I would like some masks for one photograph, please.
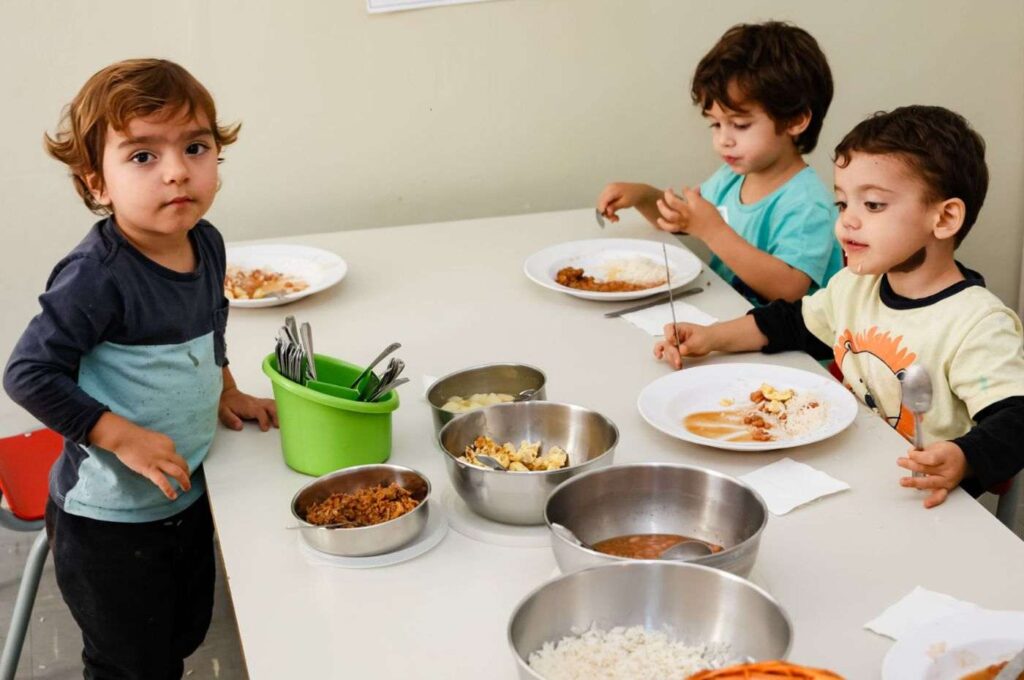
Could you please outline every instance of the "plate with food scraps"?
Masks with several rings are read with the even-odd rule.
[[[882,680],[978,680],[994,678],[1003,665],[1024,648],[1024,612],[978,609],[954,614],[912,629],[898,640],[890,649],[883,661]]]
[[[796,447],[823,440],[842,431],[852,423],[858,411],[858,401],[843,385],[828,375],[780,366],[733,363],[688,368],[659,378],[643,389],[638,398],[638,410],[649,424],[671,436],[701,445],[737,451],[763,451]]]
[[[639,299],[667,290],[662,242],[637,239],[595,239],[564,243],[546,248],[528,257],[524,263],[524,272],[529,279],[546,288],[584,299],[615,301]],[[702,262],[685,247],[666,243],[673,289],[692,281],[701,273]]]
[[[313,247],[290,244],[267,244],[237,245],[227,244],[226,249],[227,273],[225,284],[225,295],[232,307],[245,308],[269,307],[287,304],[321,291],[338,283],[345,277],[348,267],[346,262],[333,252]]]

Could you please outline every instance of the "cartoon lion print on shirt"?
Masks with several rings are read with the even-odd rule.
[[[843,373],[845,385],[859,398],[908,440],[912,439],[914,432],[914,421],[911,413],[902,403],[901,374],[916,360],[916,354],[901,346],[902,336],[893,337],[889,332],[881,332],[874,326],[865,331],[854,333],[847,329],[840,335],[834,347],[835,362]]]

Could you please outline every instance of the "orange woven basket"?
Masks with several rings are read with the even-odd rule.
[[[786,678],[794,680],[844,680],[841,676],[830,671],[805,667],[781,661],[767,661],[755,663],[743,664],[717,670],[703,671],[691,676],[688,680],[776,680]]]

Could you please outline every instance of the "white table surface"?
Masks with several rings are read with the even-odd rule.
[[[478,363],[519,360],[542,368],[548,375],[548,399],[585,405],[610,417],[622,432],[614,462],[663,461],[698,464],[737,476],[788,455],[850,483],[852,489],[769,520],[752,579],[774,595],[791,616],[796,630],[790,660],[830,668],[852,678],[879,678],[881,661],[892,642],[863,629],[863,624],[918,585],[993,608],[1024,609],[1024,544],[967,494],[956,490],[941,508],[925,511],[919,494],[899,487],[896,460],[908,447],[902,438],[864,407],[848,431],[818,444],[777,453],[732,453],[697,446],[662,435],[643,421],[634,403],[642,387],[671,369],[651,358],[652,338],[626,321],[604,319],[601,313],[620,305],[585,301],[538,287],[522,274],[523,259],[543,247],[565,241],[606,236],[671,240],[646,226],[635,214],[601,232],[588,210],[313,235],[281,240],[337,251],[351,266],[347,278],[338,286],[286,307],[231,311],[227,345],[232,369],[242,389],[268,397],[272,390],[259,365],[286,313],[312,323],[317,352],[361,363],[390,341],[400,340],[411,383],[401,389],[401,406],[395,414],[392,462],[420,469],[431,478],[438,498],[448,485],[421,385],[422,374],[435,376]],[[440,545],[411,562],[370,571],[311,566],[300,551],[288,504],[295,491],[311,479],[284,466],[277,433],[262,434],[252,425],[240,433],[220,430],[205,469],[248,670],[255,680],[289,678],[515,678],[515,666],[505,638],[510,611],[525,594],[553,576],[556,566],[549,548],[504,548],[473,540],[451,530]],[[748,305],[715,275],[705,271],[699,280],[711,287],[686,301],[724,320],[744,312]],[[708,361],[760,361],[822,371],[806,354],[754,354],[712,358]]]

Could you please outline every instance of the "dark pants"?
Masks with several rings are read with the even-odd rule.
[[[137,524],[99,521],[66,513],[50,500],[46,509],[46,527],[53,555],[58,586],[83,634],[84,679],[90,680],[161,680],[182,677],[184,667],[183,660],[198,648],[205,636],[211,619],[214,585],[213,525],[206,495],[170,519]]]

